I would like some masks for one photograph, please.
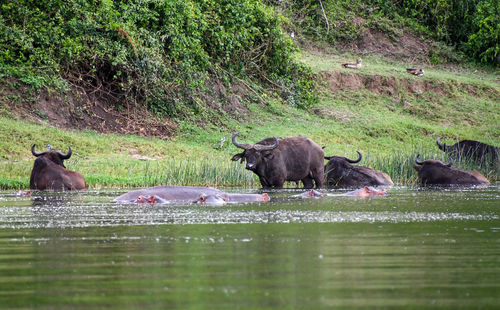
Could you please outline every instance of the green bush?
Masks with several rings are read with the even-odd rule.
[[[196,93],[202,91],[206,80],[222,73],[230,76],[249,77],[253,82],[270,83],[280,86],[281,93],[286,97],[291,96],[286,90],[292,87],[298,90],[291,93],[292,102],[300,102],[299,106],[309,106],[314,85],[309,84],[310,74],[293,59],[294,45],[281,31],[282,18],[269,7],[256,0],[195,0],[191,1],[175,0],[111,1],[16,0],[0,5],[0,72],[15,77],[36,76],[32,84],[43,82],[42,75],[61,79],[95,94],[105,100],[123,105],[127,101],[144,103],[157,112],[171,115],[182,112],[179,107],[185,107],[197,97]]]
[[[493,64],[500,50],[500,2],[496,0],[443,0],[439,1],[429,0],[415,0],[387,1],[375,0],[373,2],[382,7],[385,14],[392,14],[397,13],[416,20],[421,24],[427,27],[434,34],[437,39],[442,40],[446,43],[466,52],[469,56],[478,60],[483,63],[488,63]]]

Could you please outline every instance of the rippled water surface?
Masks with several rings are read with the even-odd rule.
[[[338,196],[343,191],[329,191],[332,196],[315,199],[294,197],[299,191],[270,192],[270,203],[232,204],[221,206],[116,204],[112,199],[127,190],[105,190],[74,193],[36,193],[29,197],[18,196],[14,191],[0,192],[0,309],[7,309],[110,309],[236,309],[258,309],[405,308],[497,308],[500,303],[500,183],[485,188],[455,189],[390,188],[387,196],[368,199]]]

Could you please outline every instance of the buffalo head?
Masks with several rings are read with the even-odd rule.
[[[72,150],[70,146],[69,147],[68,152],[65,154],[60,151],[54,151],[52,147],[48,145],[49,149],[50,150],[38,153],[35,150],[35,144],[33,144],[31,148],[31,151],[34,156],[38,158],[40,156],[44,157],[48,159],[54,163],[65,168],[66,168],[63,163],[63,161],[70,158],[72,154]]]
[[[234,161],[240,160],[240,162],[246,161],[246,169],[253,171],[257,171],[258,167],[262,165],[263,162],[274,159],[274,156],[272,150],[276,149],[279,145],[279,140],[275,137],[266,139],[256,144],[245,144],[237,142],[236,139],[239,133],[235,133],[232,137],[232,141],[235,146],[244,150],[242,153],[235,154],[232,158],[233,162]]]

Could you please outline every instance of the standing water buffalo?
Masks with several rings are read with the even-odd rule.
[[[69,153],[65,154],[59,151],[50,150],[39,153],[35,152],[35,145],[34,143],[31,149],[32,154],[36,157],[30,179],[30,189],[43,190],[49,189],[58,191],[61,190],[82,190],[87,187],[85,180],[81,173],[67,170],[63,163],[63,161],[70,158],[72,154],[72,150],[70,146],[68,152]]]
[[[474,185],[489,184],[489,181],[479,172],[471,170],[464,170],[451,167],[452,163],[446,164],[438,160],[431,160],[419,161],[419,156],[418,154],[415,160],[416,164],[414,168],[417,172],[422,185]]]
[[[314,188],[314,182],[317,188],[322,187],[324,175],[323,160],[324,154],[322,148],[315,143],[311,139],[304,137],[293,137],[277,139],[276,137],[263,139],[255,144],[244,144],[236,142],[237,132],[232,136],[232,141],[235,146],[244,150],[242,153],[236,154],[232,157],[233,162],[239,160],[242,162],[246,159],[246,168],[258,175],[262,187],[267,188],[273,187],[278,188],[282,188],[285,181],[302,181],[305,188]]]
[[[444,151],[448,156],[454,160],[466,159],[470,159],[478,163],[494,163],[498,161],[499,157],[500,148],[493,146],[480,142],[472,140],[463,140],[454,144],[450,146],[446,145],[440,141],[442,137],[440,137],[435,141],[440,150]]]
[[[327,176],[327,186],[343,188],[356,188],[364,186],[392,186],[393,184],[392,180],[386,173],[365,167],[352,165],[354,163],[359,163],[362,158],[362,154],[357,150],[359,157],[357,160],[353,160],[346,157],[334,156],[324,157],[329,161],[325,167],[325,172]]]
[[[226,203],[249,202],[268,202],[270,199],[267,193],[261,194],[250,194],[226,193],[215,188],[209,187],[172,186],[156,186],[148,188],[131,191],[115,198],[115,201],[121,203],[147,203],[151,204],[174,203],[179,203],[183,204],[188,203],[195,203],[213,205],[222,205]]]

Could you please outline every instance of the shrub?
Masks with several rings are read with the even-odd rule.
[[[173,0],[111,1],[20,0],[0,5],[0,73],[18,77],[28,74],[36,76],[46,75],[52,78],[61,78],[109,102],[121,104],[128,101],[143,103],[159,113],[172,115],[182,113],[179,107],[194,100],[196,93],[202,91],[206,80],[214,77],[214,72],[249,78],[256,82],[277,84],[281,94],[302,106],[310,104],[313,84],[308,83],[311,74],[293,59],[294,45],[281,31],[282,18],[269,7],[256,0],[195,0],[191,1]],[[298,89],[290,94],[286,90],[290,88]]]

